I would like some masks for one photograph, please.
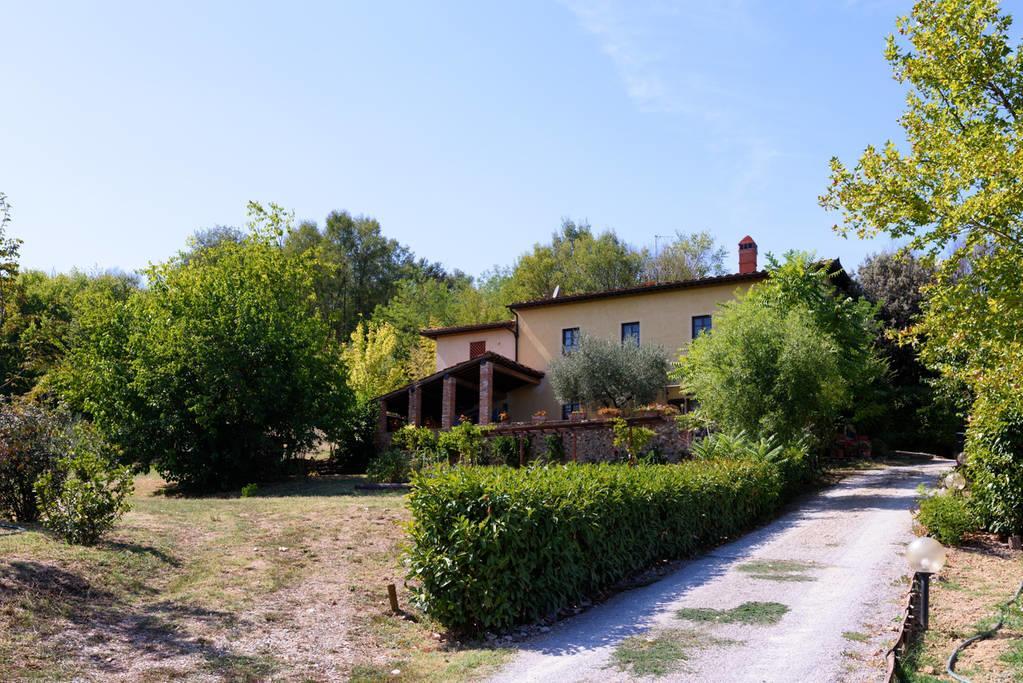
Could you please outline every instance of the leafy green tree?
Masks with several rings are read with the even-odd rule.
[[[406,383],[407,371],[398,355],[399,337],[394,327],[387,323],[373,323],[367,324],[360,322],[350,336],[349,344],[342,350],[342,356],[348,371],[348,383],[359,401],[364,402],[391,391]]]
[[[204,252],[202,258],[185,261],[179,257],[145,270],[149,287],[121,303],[100,292],[88,298],[80,319],[80,338],[56,376],[55,385],[64,401],[87,416],[140,470],[154,466],[169,480],[190,488],[225,489],[277,474],[284,460],[309,448],[321,430],[330,438],[339,434],[352,401],[340,353],[316,307],[313,264],[308,256],[286,254],[279,245],[291,218],[278,207],[249,204],[251,234],[240,243],[228,241]]]
[[[287,231],[284,248],[290,253],[312,254],[317,260],[315,280],[318,301],[324,318],[329,321],[338,340],[345,340],[361,318],[368,318],[377,306],[385,304],[394,296],[401,282],[407,278],[430,277],[442,279],[447,276],[439,265],[416,259],[408,248],[383,235],[378,220],[364,216],[354,216],[344,211],[335,211],[328,215],[322,231],[314,223],[304,222],[296,229]]]
[[[667,383],[669,364],[667,355],[661,347],[624,344],[612,340],[584,335],[575,349],[570,353],[552,361],[549,370],[550,381],[555,395],[560,402],[619,408],[641,405],[653,401]]]
[[[645,270],[644,279],[654,281],[673,281],[702,278],[712,275],[720,275],[725,272],[724,261],[727,254],[724,248],[719,246],[709,231],[702,231],[689,234],[677,231],[674,239],[649,258]]]
[[[971,433],[983,422],[986,434],[999,432],[991,419],[1008,427],[1015,423],[1015,409],[1008,398],[1023,391],[1023,342],[1018,335],[1023,324],[1023,196],[1020,173],[1023,144],[1023,51],[1010,41],[1011,16],[1001,13],[996,0],[920,0],[898,24],[898,36],[888,38],[886,53],[897,80],[909,88],[901,122],[907,139],[902,148],[890,140],[881,150],[869,145],[853,169],[833,158],[831,188],[820,198],[823,207],[841,212],[843,223],[835,229],[867,237],[882,233],[909,240],[909,247],[938,255],[950,250],[927,294],[922,319],[915,329],[923,361],[952,383],[963,386],[977,398],[971,411]],[[972,469],[975,482],[987,482],[999,466],[984,440],[968,436],[966,447],[979,455]],[[1009,507],[986,506],[1005,525],[1018,525],[1023,502],[1016,497]],[[1016,449],[1016,469],[1023,468],[1023,449]]]
[[[4,344],[0,354],[0,367],[6,379],[4,391],[11,394],[44,394],[46,390],[46,375],[59,364],[67,350],[74,344],[75,322],[84,298],[91,293],[102,292],[117,301],[125,301],[139,286],[140,281],[136,275],[113,271],[91,274],[75,271],[65,274],[51,275],[31,270],[20,272],[15,282],[16,288],[9,318],[2,329]]]
[[[589,224],[565,219],[559,232],[554,234],[549,245],[535,244],[532,251],[520,257],[511,274],[519,294],[526,299],[549,297],[557,286],[565,294],[605,290],[631,286],[638,283],[645,263],[645,252],[635,250],[610,231],[594,236]]]
[[[14,287],[14,281],[18,272],[21,241],[7,236],[7,229],[11,221],[10,207],[6,195],[0,191],[0,327],[2,327],[9,312],[10,301]]]
[[[920,449],[950,453],[956,448],[957,434],[963,427],[962,421],[957,415],[957,402],[947,386],[939,382],[939,375],[922,364],[915,349],[906,342],[905,334],[920,318],[926,288],[934,282],[937,271],[931,259],[921,258],[907,252],[897,253],[885,252],[868,257],[858,268],[857,280],[865,298],[879,305],[879,317],[884,327],[878,339],[878,347],[888,363],[891,373],[882,390],[887,408],[867,429],[895,447],[916,450]]]
[[[700,403],[695,417],[731,433],[745,432],[763,437],[775,435],[787,444],[806,437],[816,446],[826,445],[843,418],[858,421],[875,414],[876,388],[886,369],[874,346],[877,330],[872,304],[843,295],[830,282],[827,267],[806,254],[788,253],[783,264],[769,256],[770,279],[734,301],[722,305],[712,332],[699,336],[681,358],[674,374]]]

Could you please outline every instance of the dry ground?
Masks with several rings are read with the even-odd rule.
[[[950,549],[947,564],[931,584],[930,628],[922,642],[911,654],[910,663],[916,670],[911,681],[954,681],[945,672],[945,662],[958,643],[996,623],[1000,605],[1010,598],[1023,579],[1023,553],[1013,552],[990,535],[974,535],[960,548]],[[1010,611],[1006,624],[995,637],[969,646],[960,657],[956,672],[976,683],[1023,681],[1023,612],[1018,607]]]
[[[407,620],[387,615],[386,583],[397,583],[401,604],[408,605],[398,561],[407,513],[402,492],[357,492],[358,478],[322,477],[263,487],[255,497],[182,498],[162,495],[163,480],[147,475],[137,480],[135,505],[103,543],[94,548],[70,547],[35,527],[24,533],[0,535],[0,680],[257,680],[455,680],[481,677],[506,657],[504,651],[455,646],[438,638],[438,627],[419,615]]]

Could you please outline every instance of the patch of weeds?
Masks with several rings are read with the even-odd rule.
[[[1015,680],[1023,680],[1023,640],[1017,640],[1006,652],[1001,655],[1000,660],[1008,665],[1013,673]]]
[[[865,634],[860,632],[850,631],[845,631],[842,635],[845,639],[856,642],[866,642],[870,640],[869,636]]]
[[[689,630],[672,629],[659,632],[655,635],[629,637],[621,642],[613,654],[613,664],[621,671],[630,670],[635,676],[662,676],[678,669],[683,661],[688,659],[690,650],[716,645],[726,645],[736,642],[730,640],[717,638]]]
[[[352,670],[350,679],[351,683],[380,683],[384,681],[389,681],[395,678],[390,672],[395,669],[400,669],[400,664],[388,667],[384,666],[362,665],[356,665]]]
[[[244,655],[226,654],[211,657],[205,662],[205,667],[209,672],[222,676],[225,680],[240,681],[247,681],[268,680],[277,667],[274,659],[268,656],[256,657]]]
[[[754,560],[740,565],[736,568],[740,571],[751,574],[751,578],[781,582],[808,582],[818,579],[805,573],[821,566],[817,563],[792,560]]]
[[[901,657],[897,657],[895,671],[895,680],[907,683],[941,683],[942,679],[918,671],[926,665],[924,654],[923,644],[918,641],[910,645]]]
[[[756,624],[769,625],[777,623],[789,609],[786,605],[775,602],[747,602],[728,610],[722,610],[710,608],[682,608],[675,613],[679,618],[689,621],[699,622]]]

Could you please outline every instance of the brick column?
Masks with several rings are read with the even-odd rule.
[[[416,426],[421,426],[422,390],[416,384],[409,388],[409,401],[408,424]]]
[[[485,361],[480,364],[479,395],[479,425],[490,425],[493,409],[493,364],[489,361]]]
[[[456,380],[452,375],[444,376],[443,383],[441,428],[446,430],[452,427],[455,418]]]

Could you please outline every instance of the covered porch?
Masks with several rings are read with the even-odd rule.
[[[459,363],[406,386],[379,397],[379,430],[382,435],[395,430],[406,424],[447,430],[463,418],[476,424],[485,425],[498,422],[500,413],[508,411],[510,392],[524,387],[538,385],[543,377],[543,372],[525,366],[493,352],[487,352],[475,358]]]

